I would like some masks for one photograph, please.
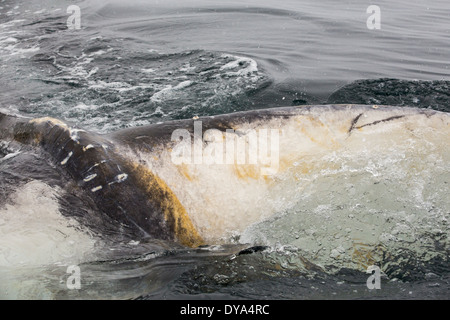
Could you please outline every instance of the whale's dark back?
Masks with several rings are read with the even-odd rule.
[[[165,240],[178,241],[185,245],[196,246],[203,242],[192,227],[180,216],[182,209],[174,196],[161,180],[140,165],[129,161],[116,152],[114,144],[101,136],[81,130],[70,128],[65,124],[55,119],[47,118],[31,120],[8,116],[0,113],[0,126],[3,128],[0,139],[8,139],[26,145],[42,148],[48,155],[53,163],[59,167],[75,181],[78,188],[84,192],[87,197],[91,198],[96,207],[100,210],[116,224],[118,229],[122,229],[131,234],[136,238],[150,237]]]

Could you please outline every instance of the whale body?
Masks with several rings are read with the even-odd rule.
[[[74,181],[79,192],[92,201],[103,216],[123,226],[125,230],[138,236],[174,241],[192,248],[207,243],[226,242],[249,227],[293,206],[299,194],[304,193],[319,175],[333,174],[344,168],[351,171],[361,160],[368,161],[373,157],[381,157],[386,160],[383,165],[389,166],[390,155],[394,154],[404,162],[405,174],[420,173],[419,167],[429,160],[428,156],[433,153],[436,163],[450,164],[450,117],[448,113],[433,110],[403,107],[366,105],[319,105],[315,106],[284,107],[173,121],[132,128],[104,135],[89,132],[53,118],[31,119],[0,113],[0,139],[19,149],[23,146],[42,149],[56,167]]]

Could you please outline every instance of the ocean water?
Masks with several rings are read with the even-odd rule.
[[[368,27],[370,1],[206,1],[146,1],[142,0],[28,1],[0,0],[0,113],[23,117],[53,117],[93,133],[111,134],[124,130],[167,121],[286,106],[325,104],[357,104],[406,106],[450,112],[450,4],[445,0],[378,1],[380,29]],[[402,159],[414,158],[418,153],[407,151],[393,155],[377,150],[358,160],[346,155],[336,160],[344,169],[303,179],[314,182],[300,195],[288,193],[290,197],[277,200],[291,205],[261,222],[220,242],[192,248],[159,239],[138,239],[126,233],[116,234],[113,221],[98,220],[80,221],[77,216],[95,216],[96,208],[74,190],[67,192],[68,179],[52,166],[45,163],[45,152],[0,140],[0,297],[10,299],[337,299],[449,299],[449,224],[450,204],[447,197],[450,174],[448,137],[443,137],[442,149],[426,147],[412,167],[404,169]],[[366,283],[369,265],[378,265],[382,272],[381,290],[368,289]],[[70,289],[68,266],[79,266],[82,288]],[[72,4],[81,10],[75,20],[70,20],[75,11],[66,11]],[[99,235],[91,225],[104,224]],[[238,210],[229,216],[244,214]]]

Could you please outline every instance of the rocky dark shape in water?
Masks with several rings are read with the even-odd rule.
[[[401,106],[413,106],[423,108],[428,108],[441,111],[450,112],[450,81],[439,80],[433,81],[411,81],[407,80],[382,78],[383,79],[372,79],[358,80],[341,88],[332,94],[328,99],[327,103],[332,104],[342,103],[392,105]]]

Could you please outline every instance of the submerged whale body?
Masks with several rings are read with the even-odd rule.
[[[29,119],[0,113],[0,139],[19,149],[24,146],[42,149],[52,161],[53,165],[75,182],[75,188],[94,203],[96,208],[103,216],[139,237],[148,237],[179,242],[184,245],[194,247],[207,243],[228,241],[234,236],[242,234],[246,229],[296,205],[299,194],[306,193],[318,176],[336,173],[343,169],[356,170],[359,161],[370,170],[380,170],[380,166],[389,166],[389,154],[401,155],[406,174],[419,174],[420,166],[432,165],[428,156],[432,151],[436,162],[449,163],[450,117],[448,113],[431,110],[403,107],[358,105],[321,105],[317,106],[288,107],[242,112],[161,123],[119,131],[111,134],[101,135],[75,128],[61,121],[50,118]],[[379,155],[384,160],[370,169],[366,164]]]

